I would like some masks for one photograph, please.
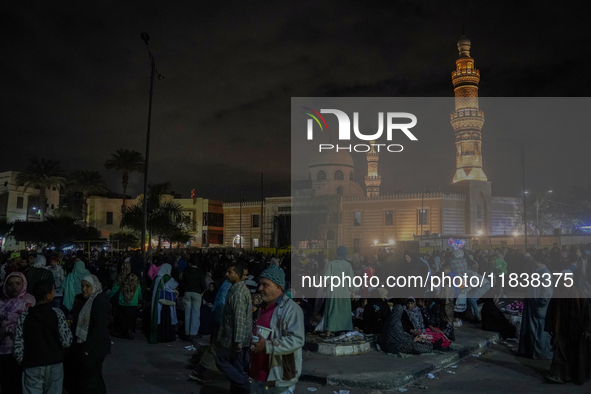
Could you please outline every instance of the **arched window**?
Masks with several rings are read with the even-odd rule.
[[[349,177],[349,178],[352,182],[354,179],[353,172],[350,172]]]
[[[338,186],[337,189],[337,194],[342,195],[343,193],[342,187],[340,186]]]
[[[326,173],[322,170],[318,172],[317,176],[317,180],[326,180]]]
[[[343,180],[344,178],[343,172],[339,170],[338,169],[335,173],[334,178],[336,180]]]

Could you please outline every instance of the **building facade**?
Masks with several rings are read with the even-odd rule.
[[[193,238],[187,246],[192,247],[202,247],[223,246],[224,219],[222,202],[203,198],[182,199],[172,195],[163,197],[166,200],[173,200],[180,204],[183,215],[183,225],[191,234]],[[121,199],[93,196],[88,199],[88,212],[87,220],[88,224],[100,230],[103,237],[108,238],[110,234],[121,231]],[[128,206],[139,204],[143,196],[141,195],[134,199],[126,201]],[[152,239],[153,247],[159,241]]]
[[[226,230],[225,245],[238,247],[241,234],[243,240],[242,245],[246,250],[258,246],[280,248],[288,245],[300,249],[326,249],[342,245],[357,253],[372,254],[380,247],[392,246],[401,241],[413,241],[418,236],[437,238],[460,237],[468,240],[505,235],[510,237],[523,232],[522,217],[522,200],[518,198],[492,196],[491,185],[483,170],[481,133],[484,123],[484,112],[479,109],[478,88],[481,73],[474,66],[474,59],[470,56],[471,42],[463,35],[457,43],[459,55],[452,76],[455,100],[455,110],[449,118],[455,135],[456,170],[452,181],[452,193],[424,193],[385,195],[380,194],[381,178],[378,169],[379,153],[372,148],[367,154],[367,174],[364,178],[366,190],[354,181],[355,167],[351,155],[346,151],[317,153],[310,157],[308,165],[309,188],[305,191],[298,182],[298,188],[292,186],[292,198],[265,199],[264,204],[260,202],[225,203]],[[262,227],[255,227],[256,218],[263,213]],[[285,225],[288,220],[291,224],[288,230]]]

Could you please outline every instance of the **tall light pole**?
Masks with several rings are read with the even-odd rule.
[[[524,249],[526,252],[528,248],[527,225],[527,221],[526,200],[527,194],[525,186],[525,151],[523,139],[521,139],[520,142],[521,164],[522,168],[522,177],[523,197],[523,201],[524,223]]]
[[[145,244],[147,225],[147,219],[148,215],[147,208],[148,171],[149,165],[150,139],[151,126],[152,104],[153,94],[154,78],[157,76],[159,80],[163,79],[164,77],[158,73],[155,60],[150,50],[149,43],[150,38],[147,33],[142,32],[141,37],[147,47],[151,66],[149,99],[148,118],[146,140],[145,165],[144,172],[143,204],[143,217],[141,241],[142,243],[142,257],[145,264],[146,262],[146,249]]]

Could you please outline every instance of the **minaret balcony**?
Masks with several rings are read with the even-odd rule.
[[[450,120],[457,119],[455,118],[470,117],[477,117],[484,118],[484,111],[482,111],[478,109],[461,109],[450,114]]]

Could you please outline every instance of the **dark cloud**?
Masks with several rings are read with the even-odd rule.
[[[480,95],[501,97],[538,96],[588,96],[589,76],[584,64],[590,34],[582,2],[559,6],[554,2],[517,2],[507,8],[497,3],[480,1],[460,2],[392,1],[358,2],[197,2],[68,2],[29,4],[18,2],[3,5],[0,14],[3,45],[2,77],[3,136],[12,148],[2,150],[0,170],[23,170],[28,157],[58,158],[68,170],[83,168],[102,170],[114,190],[119,190],[119,175],[103,170],[103,163],[117,148],[144,150],[149,80],[149,59],[139,32],[146,31],[151,35],[151,46],[164,80],[155,83],[150,180],[172,182],[176,191],[186,196],[195,185],[203,197],[235,199],[241,188],[258,199],[260,172],[267,174],[268,194],[287,195],[290,188],[290,98],[312,96],[453,96],[450,74],[457,56],[455,45],[463,25],[474,46],[472,52],[482,76]],[[559,178],[562,188],[577,183],[576,177],[559,177],[567,171],[560,166],[570,160],[567,145],[562,156],[554,153],[556,168],[546,168],[544,157],[533,156],[530,167],[551,171],[543,177]],[[507,151],[492,143],[484,146],[486,174],[496,174]],[[426,179],[447,178],[453,171],[453,130],[449,127],[449,146],[430,153],[451,167]],[[572,131],[571,139],[589,141],[586,132]],[[494,179],[504,193],[514,190],[502,184],[513,179]],[[396,181],[401,185],[415,185],[400,172]],[[140,192],[141,180],[132,181],[132,192]],[[425,166],[424,174],[434,170]]]

